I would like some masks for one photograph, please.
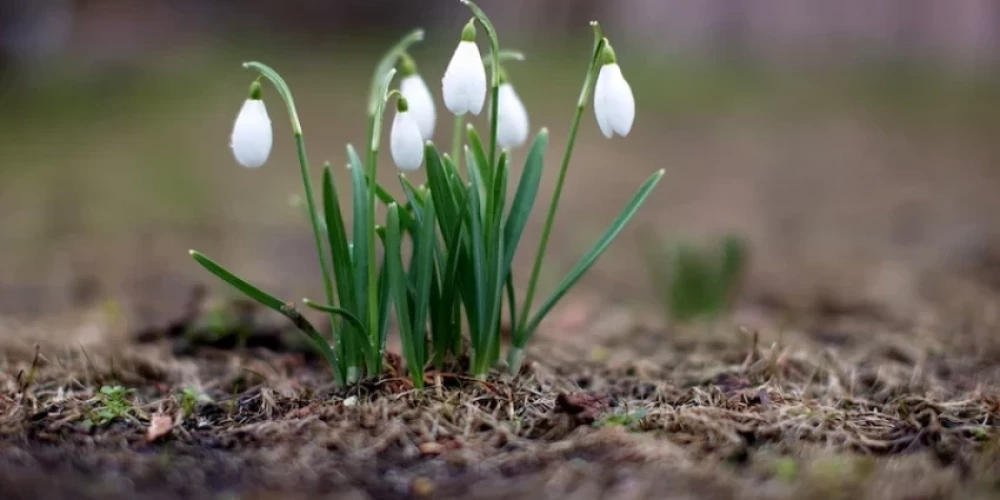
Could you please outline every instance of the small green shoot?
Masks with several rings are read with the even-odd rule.
[[[676,242],[669,246],[654,246],[649,249],[649,261],[655,286],[660,294],[670,318],[680,324],[698,319],[714,320],[728,312],[738,292],[743,279],[748,258],[746,244],[738,236],[728,235],[712,246],[699,247],[686,242]]]
[[[95,411],[85,423],[88,427],[92,425],[105,425],[113,421],[124,419],[134,415],[134,405],[128,398],[132,391],[121,386],[102,386],[95,399],[97,407]]]
[[[618,411],[606,414],[592,424],[595,428],[616,427],[621,427],[633,432],[641,429],[642,420],[646,417],[646,411],[643,407],[634,411],[630,411],[626,409],[622,409]]]
[[[198,404],[204,402],[209,402],[212,400],[208,396],[192,386],[188,386],[183,389],[179,396],[179,404],[182,417],[188,417],[194,414]]]

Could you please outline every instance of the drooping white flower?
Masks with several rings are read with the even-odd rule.
[[[421,135],[424,140],[432,140],[436,122],[436,110],[432,94],[422,77],[417,73],[401,78],[400,85],[400,91],[409,103],[410,111],[413,115],[420,129]]]
[[[264,102],[260,99],[260,85],[257,81],[251,87],[250,97],[244,102],[234,124],[230,144],[236,161],[247,168],[256,168],[262,166],[268,159],[272,146],[273,138],[271,124]]]
[[[526,108],[511,83],[503,82],[498,89],[497,143],[503,148],[511,148],[521,146],[527,141],[529,133],[529,120]]]
[[[419,126],[412,112],[408,108],[406,98],[399,98],[397,102],[397,113],[393,121],[390,137],[390,150],[394,162],[401,171],[412,171],[419,168],[423,159],[423,140]]]
[[[603,134],[608,138],[612,138],[614,134],[625,136],[630,132],[635,116],[635,102],[631,87],[625,79],[618,64],[613,49],[606,42],[602,54],[602,66],[600,70],[594,91],[594,107],[596,119]]]
[[[470,112],[474,115],[480,115],[486,97],[487,83],[485,69],[479,49],[475,41],[475,29],[474,22],[470,21],[463,31],[461,40],[454,54],[447,67],[442,82],[442,89],[443,99],[447,108],[455,115],[463,115]]]

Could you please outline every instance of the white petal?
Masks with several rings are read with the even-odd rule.
[[[497,140],[501,148],[511,148],[523,145],[527,140],[529,133],[529,120],[526,108],[511,83],[502,83],[498,89],[498,113]]]
[[[263,101],[248,99],[244,103],[236,119],[231,136],[231,146],[236,161],[245,167],[254,168],[262,166],[269,157],[273,141],[271,123]]]
[[[486,75],[479,49],[474,41],[461,41],[458,46],[445,72],[442,82],[442,88],[443,98],[446,106],[453,114],[462,115],[469,112],[477,116],[482,110],[486,95]]]
[[[409,104],[409,110],[413,115],[420,129],[422,138],[426,140],[432,140],[436,121],[436,109],[432,94],[422,77],[416,74],[403,78],[400,83],[400,91]]]
[[[611,86],[610,101],[612,105],[610,109],[611,113],[610,117],[611,125],[615,133],[624,137],[630,132],[635,116],[635,103],[633,94],[630,86],[623,76],[621,70],[616,63],[613,69],[613,77],[609,82]]]
[[[601,131],[606,138],[611,138],[613,134],[610,118],[611,97],[610,70],[611,65],[603,65],[600,71],[594,91],[594,108],[595,116]]]
[[[394,119],[391,131],[390,144],[391,155],[398,168],[405,171],[411,171],[419,168],[423,158],[423,141],[419,127],[411,112],[406,111],[397,113]]]

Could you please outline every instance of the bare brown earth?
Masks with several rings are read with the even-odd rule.
[[[1000,494],[1000,395],[997,391],[1000,339],[994,334],[996,283],[983,280],[997,268],[982,267],[939,277],[936,300],[927,302],[923,317],[899,316],[877,304],[819,297],[805,306],[789,306],[778,296],[759,293],[741,302],[732,322],[670,329],[653,317],[577,292],[551,319],[520,376],[477,382],[450,371],[428,375],[429,389],[416,390],[389,365],[384,379],[344,388],[333,387],[325,367],[289,332],[252,308],[241,311],[242,341],[204,327],[205,309],[192,308],[188,317],[141,332],[122,331],[116,311],[104,306],[62,325],[8,324],[7,328],[50,328],[79,341],[54,343],[52,333],[39,330],[4,344],[0,382],[0,498],[805,498],[993,498]],[[105,423],[94,423],[106,405],[98,390],[111,384],[130,388],[128,412]],[[181,393],[188,386],[207,396],[185,414]],[[948,339],[937,333],[948,324]]]

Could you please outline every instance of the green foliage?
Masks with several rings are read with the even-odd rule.
[[[714,319],[727,312],[741,285],[748,259],[748,253],[745,242],[736,235],[728,235],[712,246],[699,247],[686,242],[678,242],[668,246],[656,246],[649,249],[650,265],[655,286],[659,290],[669,315],[674,321],[687,322],[701,318]]]
[[[211,401],[210,398],[193,387],[189,386],[190,387],[185,387],[179,396],[179,404],[182,416],[186,417],[193,415],[198,404],[198,403]]]
[[[88,424],[104,425],[113,421],[126,418],[132,415],[134,411],[134,407],[132,403],[128,398],[132,391],[121,386],[102,386],[96,398],[97,407],[96,410],[88,420]]]
[[[390,312],[395,316],[410,377],[415,387],[423,386],[425,369],[431,363],[438,369],[463,358],[463,315],[470,349],[470,373],[482,379],[500,362],[501,312],[506,301],[514,334],[508,358],[509,369],[516,374],[525,346],[543,318],[593,264],[628,223],[663,175],[662,169],[651,176],[596,243],[535,312],[531,308],[541,264],[582,115],[596,79],[598,54],[607,40],[594,22],[594,43],[553,198],[525,298],[518,304],[511,266],[539,190],[549,136],[544,128],[537,134],[525,158],[520,178],[512,178],[510,151],[496,151],[500,61],[524,59],[521,53],[500,49],[496,31],[482,10],[471,2],[465,2],[488,37],[490,52],[484,59],[491,71],[490,129],[485,142],[472,125],[463,129],[459,118],[452,158],[443,154],[429,141],[424,148],[427,185],[416,185],[403,175],[398,176],[405,199],[397,199],[375,181],[384,111],[388,100],[399,91],[390,90],[397,64],[410,45],[424,38],[421,29],[410,33],[388,51],[375,68],[369,93],[364,157],[349,144],[346,153],[351,179],[351,227],[347,225],[337,185],[329,163],[323,169],[320,204],[314,198],[302,130],[289,88],[277,72],[262,63],[245,63],[273,84],[286,104],[295,136],[305,195],[305,209],[312,226],[326,296],[323,302],[303,300],[307,306],[331,315],[331,332],[322,335],[289,303],[266,293],[194,250],[190,254],[206,269],[256,301],[288,317],[327,358],[338,383],[348,383],[382,374]],[[507,187],[517,181],[515,197],[508,201]],[[376,224],[377,213],[387,214],[383,225]],[[413,250],[404,257],[406,245]],[[459,154],[465,169],[459,169]]]
[[[634,411],[630,411],[626,410],[611,413],[604,415],[599,419],[593,423],[593,426],[598,428],[607,427],[622,427],[631,431],[636,431],[640,430],[641,424],[646,415],[646,409],[639,409]]]

